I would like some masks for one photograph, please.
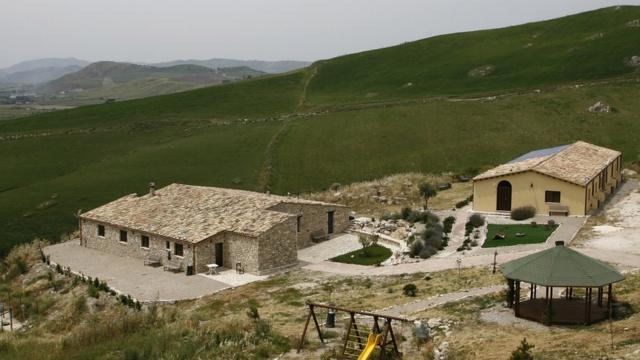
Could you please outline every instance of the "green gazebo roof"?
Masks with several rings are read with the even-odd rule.
[[[557,242],[555,247],[538,252],[503,264],[500,268],[506,278],[546,286],[573,287],[598,287],[623,280],[624,276],[612,267],[564,246],[563,242]]]

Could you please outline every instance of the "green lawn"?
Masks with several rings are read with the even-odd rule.
[[[361,249],[344,254],[331,259],[329,260],[336,262],[353,264],[364,265],[373,265],[381,263],[387,259],[392,255],[392,251],[387,248],[380,245],[375,244],[367,248],[366,253],[365,253],[364,249]]]
[[[556,229],[558,225],[555,225],[548,228],[546,225],[541,225],[533,226],[529,224],[502,225],[494,224],[488,224],[488,228],[487,239],[482,246],[484,248],[488,248],[504,246],[509,246],[527,244],[541,243],[545,242],[552,232]],[[502,240],[493,240],[493,238],[497,232],[503,232],[506,234],[506,238]],[[515,233],[523,233],[527,235],[520,237],[516,237]]]

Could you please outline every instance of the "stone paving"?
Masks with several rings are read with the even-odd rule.
[[[306,248],[298,250],[298,260],[309,263],[315,263],[322,262],[340,255],[357,250],[362,248],[356,235],[352,234],[340,234],[331,239]]]
[[[51,262],[66,267],[70,267],[73,273],[79,273],[106,281],[109,286],[121,293],[127,294],[142,302],[170,302],[178,300],[193,299],[231,287],[232,285],[202,276],[187,276],[183,273],[174,273],[163,271],[162,267],[155,268],[143,265],[143,260],[126,257],[121,257],[96,250],[80,246],[77,240],[70,241],[49,246],[43,249],[45,254],[50,256]]]

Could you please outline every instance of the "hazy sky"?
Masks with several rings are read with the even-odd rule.
[[[176,59],[224,57],[228,58],[276,60],[280,59],[313,60],[369,49],[382,47],[445,33],[506,26],[555,17],[617,4],[621,1],[594,0],[307,0],[69,0],[0,0],[0,68],[22,60],[46,57],[76,57],[92,61],[101,60],[137,61],[151,62]],[[640,0],[632,1],[627,0],[627,4],[640,4]]]

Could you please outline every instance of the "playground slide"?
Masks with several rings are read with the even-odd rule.
[[[359,354],[358,360],[368,360],[372,354],[375,349],[376,346],[379,342],[382,335],[381,334],[375,335],[371,332],[368,336],[368,341],[366,346],[360,355]]]

